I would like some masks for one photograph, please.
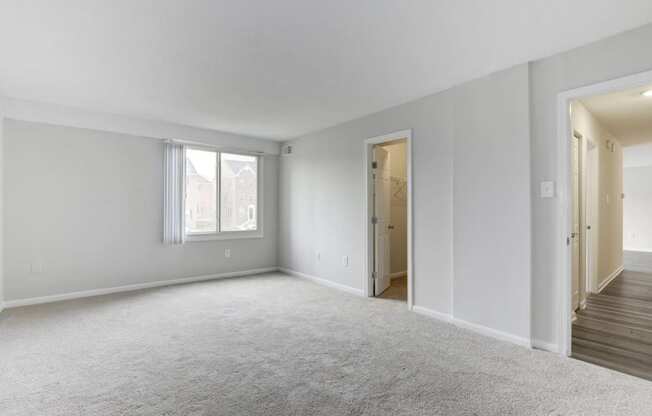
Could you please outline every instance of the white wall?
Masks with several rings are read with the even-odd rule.
[[[390,269],[391,273],[401,273],[407,271],[407,181],[406,158],[406,142],[398,142],[382,146],[385,150],[389,152],[390,160],[390,173],[392,181],[390,215],[390,221],[394,228],[390,233]],[[405,192],[401,192],[402,188]]]
[[[623,147],[623,164],[625,168],[636,167],[643,167],[652,166],[652,142],[631,146]],[[649,139],[652,140],[652,137]]]
[[[264,156],[264,238],[190,243],[180,246],[167,246],[162,243],[163,144],[160,140],[94,130],[58,126],[7,119],[4,126],[4,207],[5,239],[4,254],[5,300],[12,300],[156,281],[276,266],[277,171],[278,156]],[[231,248],[231,259],[225,259],[223,250]]]
[[[539,183],[546,180],[559,181],[560,154],[557,143],[557,95],[563,91],[652,69],[652,57],[649,53],[649,45],[652,40],[652,25],[647,25],[639,29],[600,41],[596,43],[545,59],[530,64],[530,93],[532,148],[531,146],[532,164],[533,233],[532,318],[533,337],[539,345],[548,346],[558,342],[561,304],[559,295],[560,281],[558,252],[561,244],[559,233],[562,207],[558,198],[540,199],[538,195]]]
[[[167,122],[137,118],[126,116],[101,113],[63,106],[15,99],[0,96],[0,111],[5,117],[17,120],[37,122],[63,126],[82,128],[126,134],[133,136],[166,139],[173,138],[199,142],[212,145],[228,147],[244,150],[257,151],[273,154],[279,154],[279,146],[277,142],[213,130],[194,127]]]
[[[624,172],[624,191],[625,195],[624,204],[624,235],[623,242],[625,250],[636,251],[647,251],[652,252],[652,162],[650,166],[625,167]]]
[[[652,218],[650,214],[652,210],[652,142],[634,146],[629,146],[623,149],[624,179],[624,231],[623,242],[625,250],[632,251],[652,252]]]
[[[4,308],[4,265],[4,249],[3,245],[4,241],[4,204],[3,206],[4,198],[3,196],[4,180],[3,174],[4,170],[4,117],[1,111],[0,113],[0,313]]]
[[[414,305],[494,329],[520,339],[530,339],[530,204],[528,66],[522,65],[437,94],[292,141],[293,154],[281,158],[280,195],[280,266],[359,289],[363,287],[362,263],[363,233],[363,139],[408,128],[413,129],[414,267]],[[340,260],[343,255],[351,256],[351,265],[345,268]],[[316,252],[321,252],[321,260],[317,261]]]

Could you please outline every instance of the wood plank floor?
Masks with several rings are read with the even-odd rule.
[[[407,277],[402,277],[391,279],[390,287],[382,293],[379,297],[385,299],[397,300],[402,301],[407,301]]]
[[[599,294],[589,295],[586,308],[577,312],[577,319],[573,324],[572,357],[646,379],[652,380],[652,274],[624,271]]]

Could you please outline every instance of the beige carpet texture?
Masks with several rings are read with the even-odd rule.
[[[150,416],[259,415],[374,415],[501,415],[592,415],[652,415],[652,383],[586,363],[501,342],[408,311],[404,302],[388,299],[361,298],[294,277],[273,273],[264,275],[182,285],[7,310],[0,314],[0,416],[146,415]]]

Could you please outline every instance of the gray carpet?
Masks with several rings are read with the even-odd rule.
[[[406,311],[404,302],[361,298],[278,273],[261,276],[184,285],[10,310],[0,315],[0,415],[168,415],[593,415],[652,415],[652,383],[549,353],[532,351],[488,338]]]

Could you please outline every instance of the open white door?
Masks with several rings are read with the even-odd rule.
[[[386,150],[379,146],[374,146],[373,153],[375,165],[374,174],[374,212],[373,216],[374,230],[374,270],[375,276],[374,295],[378,296],[390,286],[390,224],[391,188],[390,155]]]
[[[579,137],[573,136],[571,140],[572,174],[572,231],[571,235],[572,253],[572,302],[573,310],[577,310],[580,306],[581,274],[581,256],[580,237],[581,219],[580,215],[581,209],[581,188],[580,176],[581,168],[581,158],[580,154],[581,150],[580,141]]]
[[[586,185],[585,189],[586,201],[586,227],[584,227],[586,245],[584,249],[586,256],[586,287],[588,293],[598,293],[597,272],[597,252],[598,248],[597,244],[598,202],[598,150],[594,142],[587,140],[586,167]]]

